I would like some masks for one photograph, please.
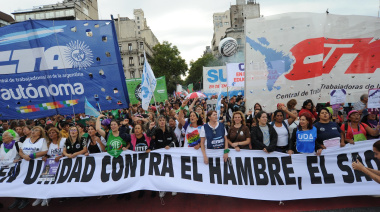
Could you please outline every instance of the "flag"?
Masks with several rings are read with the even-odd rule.
[[[142,79],[141,86],[142,108],[145,110],[147,110],[152,97],[153,97],[153,93],[156,87],[157,81],[151,68],[146,58],[145,51],[144,54],[144,63]]]
[[[91,116],[98,117],[100,114],[88,101],[86,97],[85,100],[85,114]]]
[[[219,84],[219,90],[218,95],[216,108],[217,114],[217,119],[219,122],[220,114],[221,102],[222,86],[223,85]]]
[[[193,84],[192,83],[188,85],[188,93],[192,93],[193,91]]]

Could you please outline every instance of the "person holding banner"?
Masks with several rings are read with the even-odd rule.
[[[75,126],[73,126],[69,128],[69,137],[66,139],[65,144],[63,151],[63,155],[69,158],[74,158],[78,156],[79,155],[83,155],[87,152],[86,139],[87,138],[81,137],[79,135],[79,131],[77,127]]]
[[[249,129],[246,125],[243,113],[241,111],[237,111],[233,113],[232,125],[228,131],[227,140],[229,146],[234,147],[236,151],[240,151],[240,149],[251,149],[251,138]]]
[[[278,136],[276,131],[273,127],[272,125],[268,124],[268,114],[264,111],[259,111],[255,116],[255,118],[258,124],[252,128],[251,133],[251,138],[252,148],[255,150],[262,150],[267,153],[273,152],[276,148]]]
[[[94,126],[90,126],[89,125],[88,130],[87,147],[88,151],[86,154],[86,156],[90,154],[105,152],[105,145],[102,143],[101,138],[96,135],[96,130]]]
[[[328,108],[322,108],[319,112],[319,121],[314,124],[314,128],[315,126],[317,130],[317,137],[316,142],[323,148],[321,149],[325,149],[328,147],[332,147],[339,146],[344,147],[345,145],[344,138],[344,134],[337,123],[331,121],[332,114],[330,112]]]
[[[321,155],[322,151],[322,147],[316,142],[317,136],[317,131],[316,127],[313,126],[313,122],[312,117],[309,113],[304,113],[300,115],[300,121],[299,126],[296,131],[294,129],[293,134],[291,142],[289,145],[289,150],[286,152],[290,155],[295,153],[295,151],[298,153],[312,153],[316,151],[316,155]],[[295,146],[295,149],[291,149],[294,148]]]
[[[206,146],[207,148],[208,149],[223,149],[224,147],[224,152],[223,156],[224,162],[227,162],[229,150],[228,145],[227,132],[223,123],[218,123],[217,113],[215,110],[211,110],[207,112],[207,123],[203,126],[202,126],[200,134],[201,142],[201,147],[205,164],[208,164],[208,158],[206,152]]]
[[[361,117],[360,113],[356,110],[353,110],[348,113],[348,122],[342,124],[341,129],[344,133],[345,137],[345,142],[348,143],[354,144],[354,142],[360,141],[367,140],[367,134],[369,134],[372,136],[377,136],[379,135],[380,125],[379,125],[374,129],[373,129],[366,124],[360,122],[360,117]]]
[[[203,124],[203,122],[200,115],[197,113],[193,111],[190,112],[188,120],[186,121],[184,117],[184,113],[183,111],[189,100],[189,99],[183,101],[182,105],[181,105],[178,117],[179,117],[179,122],[183,128],[185,136],[184,147],[194,147],[195,149],[199,149],[200,147],[200,142],[201,140],[199,135],[200,135],[201,128]]]
[[[26,139],[23,144],[19,151],[20,156],[24,159],[28,161],[33,160],[39,157],[41,157],[47,154],[48,150],[47,143],[45,139],[45,132],[43,128],[39,126],[32,127],[31,138]],[[18,208],[21,209],[25,207],[29,204],[29,200],[24,200]],[[32,205],[37,205],[39,204],[43,201],[38,199],[34,201]]]
[[[361,171],[362,172],[370,177],[376,182],[380,184],[380,171],[378,170],[376,170],[366,167],[357,159],[357,161],[352,163],[352,168],[355,170]],[[373,146],[374,157],[378,160],[380,160],[380,140],[374,143]]]

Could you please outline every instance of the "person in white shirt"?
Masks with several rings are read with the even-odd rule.
[[[284,153],[286,153],[289,148],[290,134],[289,126],[295,121],[297,117],[287,109],[284,105],[280,105],[280,109],[276,110],[273,114],[274,121],[270,123],[273,126],[277,133],[277,140],[276,151]],[[285,114],[286,114],[290,117],[287,119],[285,119]]]

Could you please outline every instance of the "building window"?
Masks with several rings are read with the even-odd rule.
[[[144,55],[142,53],[140,56],[140,65],[143,65],[144,63]]]
[[[144,71],[140,69],[139,71],[140,77],[141,79],[143,72]]]
[[[139,29],[140,29],[140,26],[136,27]]]
[[[133,57],[129,57],[129,66],[134,66],[134,62]]]
[[[131,51],[133,50],[132,45],[132,43],[128,43],[128,50]]]
[[[138,34],[140,34],[140,31],[138,31]]]
[[[140,42],[140,49],[143,50],[144,48],[144,43],[142,42]]]
[[[238,45],[241,45],[241,38],[237,38],[236,40],[237,40]]]
[[[137,20],[139,20],[139,17],[137,17]]]
[[[131,78],[135,78],[135,72],[134,71],[130,71],[130,76]]]
[[[230,23],[228,22],[226,22],[223,24],[227,25]]]
[[[137,21],[137,23],[140,23],[140,21]]]

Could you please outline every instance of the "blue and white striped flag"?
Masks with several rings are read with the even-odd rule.
[[[88,102],[87,98],[85,98],[85,99],[85,114],[90,116],[97,117],[101,114]]]
[[[156,87],[157,81],[151,68],[146,58],[145,51],[144,53],[144,63],[142,79],[141,86],[141,94],[142,100],[141,104],[143,109],[146,110],[148,109],[150,101],[153,96],[153,93]]]
[[[223,85],[219,84],[219,89],[217,101],[216,107],[217,115],[217,119],[219,122],[220,114],[221,102],[222,86]]]

